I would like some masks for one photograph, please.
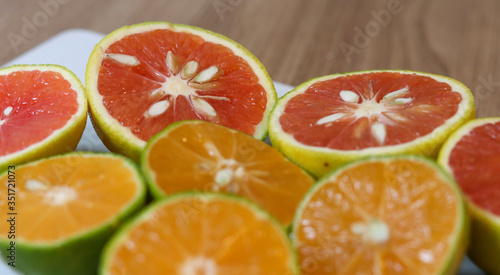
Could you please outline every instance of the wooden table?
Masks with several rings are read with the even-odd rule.
[[[500,1],[494,0],[473,1],[469,0],[380,0],[376,1],[352,0],[191,0],[166,1],[108,0],[104,1],[50,0],[29,1],[25,0],[0,0],[0,65],[8,61],[61,31],[72,28],[83,28],[107,33],[124,25],[150,21],[167,21],[198,26],[223,34],[244,45],[261,60],[274,80],[295,85],[314,77],[336,73],[374,69],[406,69],[440,74],[452,77],[466,84],[474,93],[479,117],[500,116],[500,15]]]

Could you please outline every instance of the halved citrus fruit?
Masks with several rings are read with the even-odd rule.
[[[134,163],[122,157],[109,154],[79,153],[71,153],[64,155],[44,159],[10,169],[0,176],[3,186],[0,190],[0,216],[2,220],[0,224],[0,244],[4,260],[11,261],[12,247],[14,251],[14,268],[26,274],[62,274],[66,275],[93,274],[97,272],[99,256],[104,245],[120,222],[143,204],[145,200],[146,187]]]
[[[210,275],[243,274],[253,275],[268,274],[290,275],[298,273],[295,253],[283,227],[264,211],[244,199],[224,194],[179,194],[153,204],[127,225],[107,244],[102,256],[101,274],[113,275],[142,274],[157,275],[155,274]]]
[[[65,68],[57,65],[17,65],[0,69],[0,171],[5,169],[9,165],[16,165],[40,158],[69,151],[74,151],[83,133],[85,127],[87,114],[87,103],[82,84],[75,75]]]
[[[351,73],[331,75],[310,80],[300,85],[280,99],[271,113],[269,120],[269,133],[273,146],[312,173],[319,176],[344,163],[366,156],[411,153],[435,157],[441,145],[451,132],[468,120],[474,117],[474,102],[470,90],[459,82],[443,76],[407,71],[367,71]]]
[[[445,170],[452,174],[465,195],[472,219],[471,245],[469,249],[469,255],[475,263],[489,274],[500,274],[500,176],[498,172],[500,168],[500,118],[483,118],[470,121],[450,136],[441,149],[438,160]]]
[[[90,56],[86,72],[86,84],[90,106],[90,110],[97,132],[107,147],[112,151],[123,153],[137,160],[141,150],[152,136],[174,121],[197,119],[205,120],[239,130],[262,140],[267,134],[267,117],[276,100],[276,92],[269,76],[260,62],[242,46],[220,35],[199,28],[162,22],[153,22],[123,27],[111,33],[98,43]]]
[[[276,150],[263,142],[244,133],[205,121],[182,121],[171,125],[151,139],[147,145],[142,155],[141,166],[154,196],[160,198],[177,192],[191,190],[221,192],[237,194],[252,200],[275,216],[285,225],[290,225],[297,206],[303,196],[313,183],[312,177],[287,159]]]
[[[400,156],[396,157],[380,157],[357,161],[342,167],[318,182],[308,193],[299,207],[293,226],[294,242],[298,250],[302,274],[385,274],[389,275],[402,274],[456,274],[467,245],[468,231],[468,223],[465,209],[459,188],[433,161],[414,156]]]

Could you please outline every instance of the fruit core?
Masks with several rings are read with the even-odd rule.
[[[76,191],[72,188],[68,186],[50,186],[37,180],[31,179],[26,181],[26,189],[30,191],[39,193],[43,198],[43,203],[50,205],[64,205],[71,201],[77,199],[77,195]]]
[[[355,234],[360,235],[364,241],[376,245],[381,245],[385,244],[389,240],[390,234],[387,224],[380,220],[376,219],[372,219],[367,223],[359,222],[351,224],[351,231]]]
[[[195,257],[197,258],[190,259],[185,262],[182,266],[180,272],[181,275],[213,275],[217,274],[216,269],[216,265],[214,261],[210,259],[203,257]]]
[[[143,114],[145,118],[155,117],[164,113],[170,108],[175,109],[176,100],[178,96],[183,96],[190,104],[196,113],[207,118],[214,123],[219,120],[217,112],[206,99],[229,101],[227,97],[210,95],[202,95],[197,91],[209,90],[217,87],[217,79],[221,77],[224,73],[218,66],[211,66],[205,69],[200,70],[198,61],[190,61],[181,67],[177,57],[169,50],[165,62],[171,75],[169,76],[157,72],[158,76],[161,81],[157,81],[160,86],[160,88],[149,91],[149,96],[158,100],[150,106],[148,110]],[[137,57],[123,54],[108,53],[106,57],[125,66],[136,66],[142,62]]]

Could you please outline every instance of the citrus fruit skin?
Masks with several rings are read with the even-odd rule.
[[[297,206],[302,197],[313,184],[315,180],[308,174],[269,145],[242,132],[201,120],[175,122],[150,139],[141,156],[141,168],[154,198],[160,199],[178,192],[191,191],[205,191],[229,193],[242,196],[256,203],[268,211],[285,225],[290,225]],[[203,165],[210,168],[197,169]],[[223,179],[218,177],[227,176]]]
[[[153,202],[144,209],[137,215],[125,223],[111,239],[106,245],[101,255],[99,274],[106,275],[117,274],[111,270],[118,268],[122,268],[119,274],[135,274],[125,266],[120,267],[113,263],[114,259],[120,248],[127,239],[133,242],[131,235],[133,230],[139,228],[142,224],[151,223],[163,219],[158,215],[176,214],[180,221],[177,226],[188,225],[191,218],[196,220],[198,215],[193,213],[200,212],[202,216],[213,209],[217,208],[216,203],[221,202],[235,205],[226,209],[246,208],[251,211],[256,218],[267,223],[275,229],[271,234],[278,234],[288,254],[287,271],[279,274],[288,275],[300,274],[297,263],[297,256],[292,244],[285,231],[278,221],[254,203],[240,197],[229,194],[222,193],[192,192],[184,192],[175,194],[164,199]],[[161,210],[179,203],[184,204],[182,211],[175,213],[168,213],[166,209],[163,214],[159,214]],[[179,272],[179,270],[163,269],[152,273],[150,269],[150,274],[165,274],[169,272]],[[233,239],[230,242],[217,242],[221,247],[217,251],[225,251],[229,248],[224,243],[232,243]],[[240,273],[226,273],[215,270],[210,271],[212,272],[202,273],[215,275],[230,274],[242,274]],[[245,251],[240,251],[240,258],[247,256],[259,256],[257,255],[244,255]],[[155,262],[148,263],[148,257],[146,257],[146,262],[143,263],[149,266],[155,265]],[[189,255],[182,253],[183,257],[190,255],[188,250],[182,250]],[[146,243],[139,243],[134,246],[149,245]],[[258,246],[265,246],[267,243],[259,243]],[[177,228],[174,232],[180,232],[181,228]],[[247,274],[257,274],[249,270]],[[202,243],[197,243],[200,247],[204,247]],[[202,250],[198,256],[204,256]],[[224,228],[224,221],[219,225]],[[216,255],[211,254],[206,256],[216,257]],[[149,233],[143,230],[140,234]],[[210,203],[216,208],[210,208]],[[282,263],[275,262],[276,265],[281,265]],[[190,274],[192,273],[178,273],[181,274]],[[155,220],[152,220],[154,216],[156,216]],[[168,268],[173,268],[170,264]],[[171,264],[180,264],[171,262]],[[191,231],[191,229],[184,229]]]
[[[453,79],[447,77],[431,74],[418,72],[399,70],[375,70],[371,71],[364,71],[341,74],[335,74],[312,79],[300,85],[280,98],[271,112],[268,122],[269,134],[272,144],[286,156],[317,177],[324,175],[334,168],[352,161],[369,156],[384,155],[390,155],[413,154],[422,155],[434,158],[436,157],[440,147],[447,137],[462,124],[475,117],[475,113],[473,97],[469,89],[461,83]],[[318,146],[313,146],[302,143],[298,141],[291,135],[284,131],[280,122],[280,117],[284,112],[288,102],[295,97],[302,94],[309,88],[315,84],[343,77],[361,75],[372,73],[393,73],[405,75],[414,75],[428,77],[447,84],[453,88],[453,91],[460,91],[462,98],[457,113],[442,125],[436,128],[431,132],[408,142],[391,145],[343,150]],[[310,112],[315,112],[314,106]],[[427,123],[424,121],[417,123]]]
[[[46,161],[57,160],[64,161],[62,166],[55,165],[52,169],[56,170],[62,173],[77,164],[78,159],[94,158],[105,158],[111,161],[121,161],[123,165],[132,175],[137,187],[134,197],[113,217],[95,226],[91,226],[69,236],[47,241],[34,241],[23,238],[22,233],[26,227],[30,227],[30,220],[23,220],[23,212],[27,210],[27,205],[20,202],[20,194],[17,186],[21,184],[16,177],[16,226],[15,239],[7,239],[8,234],[1,234],[0,241],[1,255],[8,261],[10,242],[15,240],[15,269],[25,274],[48,275],[65,275],[69,274],[82,275],[96,274],[100,255],[104,245],[125,219],[144,205],[147,190],[139,170],[134,162],[122,156],[108,153],[74,152],[42,159],[19,166],[13,171],[21,173],[26,167],[35,166]],[[39,230],[50,230],[57,231],[57,228],[50,228],[50,226],[57,226],[57,224],[43,225]],[[3,214],[9,212],[6,203],[0,203]],[[5,179],[8,175],[7,171],[0,175],[0,180]],[[40,208],[40,216],[46,214],[47,209]],[[7,198],[7,194],[1,191],[2,196]],[[86,213],[83,215],[90,215],[93,213]]]
[[[274,105],[277,99],[276,91],[271,79],[263,66],[258,59],[242,46],[231,40],[221,35],[199,28],[185,25],[173,24],[166,22],[149,22],[130,26],[126,26],[116,30],[108,35],[96,45],[88,61],[86,71],[86,85],[90,108],[89,109],[92,121],[98,135],[106,146],[112,151],[126,155],[137,161],[139,160],[140,154],[148,139],[147,136],[141,138],[134,134],[129,127],[124,126],[124,123],[119,121],[109,113],[103,103],[103,97],[100,93],[98,80],[100,75],[101,65],[106,53],[106,50],[116,42],[131,35],[139,34],[150,31],[165,30],[187,34],[198,37],[205,40],[206,42],[218,44],[229,49],[240,59],[246,61],[258,79],[258,83],[266,93],[265,97],[266,101],[260,122],[254,125],[254,131],[250,134],[259,139],[264,139],[267,135],[267,118],[271,109]],[[238,127],[238,124],[225,126]],[[241,123],[241,125],[248,123],[249,120]],[[166,56],[167,53],[160,53]],[[134,101],[129,104],[136,104]],[[197,71],[204,70],[202,68]]]
[[[495,118],[482,118],[472,120],[465,124],[452,134],[444,144],[438,156],[438,163],[442,166],[444,170],[453,175],[459,185],[466,184],[462,187],[465,195],[465,199],[471,219],[471,243],[468,252],[469,257],[482,269],[489,274],[500,274],[500,267],[498,263],[498,255],[500,255],[500,217],[496,214],[492,212],[494,208],[488,210],[483,207],[490,205],[494,195],[489,198],[487,197],[479,198],[480,193],[474,194],[474,198],[468,197],[473,194],[468,194],[474,187],[458,178],[456,172],[463,173],[463,171],[456,171],[455,169],[465,169],[462,167],[454,169],[451,164],[452,159],[458,156],[451,156],[454,150],[461,141],[472,142],[476,143],[474,148],[466,148],[467,144],[461,146],[460,150],[468,150],[469,154],[473,155],[478,159],[482,159],[483,162],[470,163],[471,166],[477,165],[477,169],[474,167],[465,168],[477,179],[477,188],[481,188],[480,183],[491,185],[483,188],[484,192],[491,194],[495,194],[498,189],[498,182],[494,179],[490,179],[489,183],[487,179],[489,173],[494,175],[498,173],[498,161],[491,159],[491,155],[496,153],[496,151],[490,151],[491,147],[488,149],[484,149],[485,145],[492,145],[497,147],[500,143],[495,133],[500,132],[500,118]],[[479,132],[472,134],[473,131],[482,130],[484,127],[488,127],[497,128],[496,132],[490,132],[492,136],[490,140],[484,140]],[[460,156],[464,159],[468,156]],[[473,162],[477,160],[470,160]],[[483,175],[477,173],[484,173]]]
[[[84,91],[84,88],[79,79],[70,70],[58,65],[15,65],[0,69],[0,76],[8,75],[17,72],[44,71],[54,72],[58,73],[67,81],[71,84],[71,89],[75,91],[78,103],[78,110],[67,123],[63,127],[56,130],[44,139],[16,152],[0,156],[0,171],[4,171],[8,165],[17,165],[38,159],[75,150],[85,128],[87,115],[87,102]]]
[[[412,162],[418,165],[426,166],[436,172],[439,176],[452,190],[456,199],[457,220],[453,232],[448,240],[449,244],[447,251],[441,265],[437,272],[432,274],[443,274],[450,275],[457,274],[461,264],[461,262],[469,243],[469,234],[470,226],[465,204],[459,188],[450,176],[442,170],[442,168],[429,158],[418,155],[401,155],[397,156],[380,156],[368,157],[342,165],[318,180],[318,181],[308,192],[300,204],[292,225],[292,240],[299,254],[299,262],[302,267],[302,274],[335,274],[333,271],[326,273],[318,269],[321,265],[319,264],[311,266],[316,269],[309,270],[303,266],[308,262],[301,258],[301,249],[306,249],[309,251],[316,247],[302,247],[299,230],[304,231],[303,216],[312,201],[315,196],[326,189],[330,185],[339,185],[346,182],[339,177],[349,177],[345,172],[363,165],[374,165],[377,163],[381,163],[393,165],[399,161],[405,161]],[[400,181],[399,177],[408,171],[405,167],[412,164],[401,164],[401,168],[393,166],[398,173],[393,174],[389,171],[384,171],[377,175],[366,174],[366,171],[362,172],[353,170],[349,175],[366,179],[355,182],[360,184],[359,189],[363,194],[371,195],[363,185],[371,183],[371,179],[383,176],[387,184],[393,184],[397,185]],[[338,235],[339,240],[335,239],[328,239],[328,236],[320,236],[318,232],[315,238],[324,238],[321,242],[323,250],[318,250],[315,255],[318,263],[326,258],[322,256],[332,252],[329,244],[337,242],[342,243],[341,235]],[[368,274],[394,274],[392,273],[385,273],[381,270],[375,271],[371,268]],[[362,211],[374,212],[373,206],[366,206]],[[410,273],[401,270],[398,274],[414,274],[415,270],[410,269]],[[358,207],[363,207],[363,205],[357,205],[354,210],[350,207],[350,212],[356,212]],[[352,221],[338,221],[337,224],[348,223]],[[345,242],[357,242],[350,239],[344,239]],[[354,189],[350,192],[356,192],[356,186],[350,186]],[[313,217],[318,217],[325,213],[318,213]],[[309,219],[306,225],[311,225],[311,219]],[[391,227],[389,230],[389,242],[390,242]],[[394,189],[395,194],[400,191]],[[364,196],[357,194],[358,198]],[[332,216],[331,221],[336,221]],[[321,201],[315,200],[314,202],[318,203]],[[364,264],[357,262],[359,266]],[[384,263],[378,263],[383,267]],[[395,179],[395,183],[390,182]],[[353,230],[352,223],[350,229]],[[379,244],[370,244],[376,246]],[[322,207],[327,208],[324,204]]]

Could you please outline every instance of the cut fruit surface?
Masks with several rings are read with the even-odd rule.
[[[91,114],[98,133],[110,150],[120,152],[137,159],[142,148],[151,137],[171,123],[182,120],[197,119],[205,120],[239,130],[259,138],[264,138],[267,134],[267,117],[276,99],[276,93],[271,80],[260,62],[243,47],[223,36],[198,28],[161,22],[152,22],[121,28],[105,37],[94,49],[88,63],[86,73],[86,81]]]
[[[446,170],[452,174],[464,193],[472,216],[472,223],[471,246],[468,254],[475,263],[489,274],[500,274],[500,267],[498,263],[498,255],[500,255],[500,176],[498,172],[500,168],[500,118],[483,118],[470,121],[450,136],[440,152],[438,161]]]
[[[247,201],[237,197],[219,194],[183,194],[170,197],[151,206],[120,231],[107,246],[103,253],[100,274],[125,274],[176,274],[195,275],[199,274],[212,275],[239,274],[281,274],[285,275],[298,274],[295,255],[290,242],[283,228],[266,213]]]
[[[142,205],[145,200],[145,186],[133,162],[122,157],[109,154],[79,153],[71,153],[49,158],[11,168],[0,177],[0,181],[9,186],[0,191],[1,198],[0,203],[1,215],[3,220],[14,218],[15,238],[17,255],[15,267],[26,274],[95,274],[100,251],[118,223]],[[14,240],[8,238],[12,229],[12,223],[0,223],[2,254],[8,254],[9,242]],[[15,203],[11,199],[7,197],[15,197]]]
[[[302,274],[430,274],[456,274],[467,244],[468,226],[465,209],[459,189],[453,181],[431,160],[413,156],[401,156],[397,157],[382,157],[354,162],[343,167],[322,179],[311,189],[299,207],[293,226],[294,241],[298,251]]]
[[[460,125],[474,116],[474,108],[472,95],[467,87],[457,81],[446,77],[429,74],[406,71],[368,71],[320,77],[302,84],[281,98],[271,114],[269,122],[271,142],[283,153],[316,175],[322,175],[334,167],[355,159],[370,155],[412,153],[435,156],[447,136]]]
[[[86,124],[87,104],[82,85],[75,75],[63,67],[54,65],[18,65],[0,69],[0,171],[9,165],[18,165],[28,161],[59,153],[71,151],[75,149],[80,139]]]
[[[287,225],[291,223],[297,206],[302,197],[313,183],[313,179],[296,165],[289,161],[275,149],[261,141],[241,132],[208,122],[200,121],[184,121],[173,124],[150,140],[143,153],[141,161],[141,165],[155,197],[161,197],[182,191],[191,190],[221,192],[237,194],[252,200],[278,218],[283,224]]]

